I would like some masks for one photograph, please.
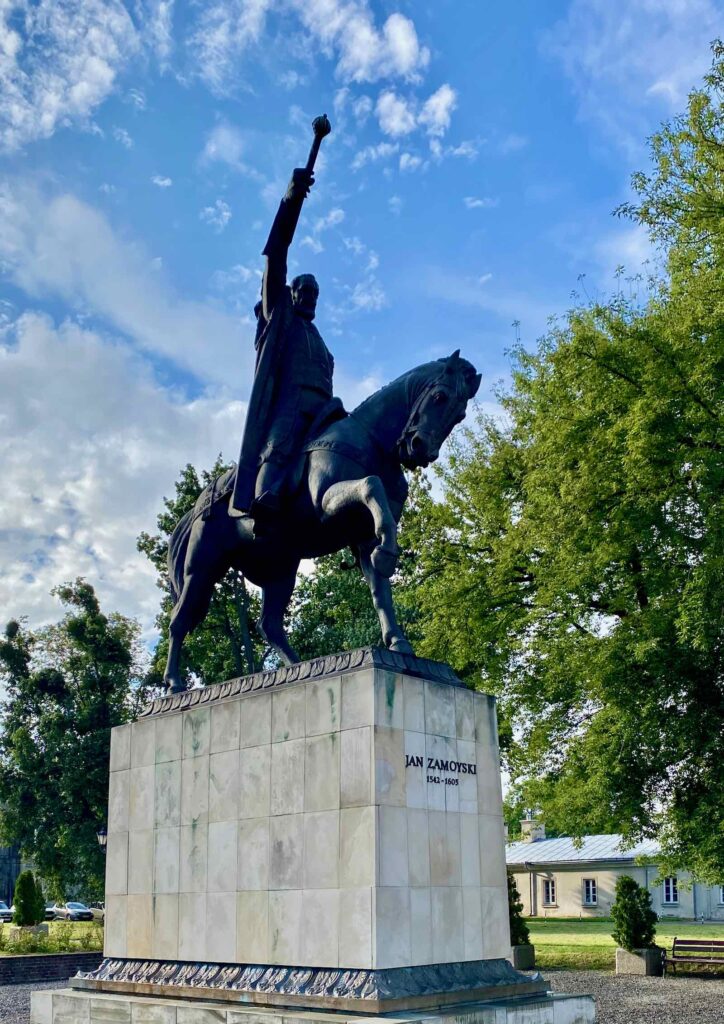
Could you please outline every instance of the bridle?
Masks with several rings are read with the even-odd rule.
[[[417,433],[417,423],[422,409],[429,395],[437,388],[443,388],[455,398],[459,398],[459,386],[457,378],[453,387],[450,385],[448,372],[444,368],[441,373],[424,385],[413,403],[411,410],[402,432],[397,442],[398,452],[408,439]]]

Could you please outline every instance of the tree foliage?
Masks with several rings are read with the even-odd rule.
[[[646,888],[641,887],[631,876],[624,875],[617,878],[615,890],[615,900],[611,908],[611,914],[615,927],[611,935],[618,945],[629,952],[650,947],[654,944],[657,916],[651,907],[651,895]]]
[[[119,615],[103,615],[92,587],[81,579],[55,591],[69,611],[59,624],[32,632],[14,620],[9,623],[0,642],[0,676],[5,692],[0,740],[0,828],[5,845],[18,845],[26,857],[31,858],[57,898],[80,887],[87,899],[103,897],[104,861],[95,832],[106,819],[111,728],[126,721],[132,708],[139,626]]]
[[[21,927],[34,926],[45,920],[45,901],[41,885],[36,879],[32,871],[26,870],[19,875],[15,885],[13,923]]]
[[[508,902],[511,946],[529,944],[530,940],[529,929],[523,917],[523,906],[517,886],[515,876],[508,870],[507,877]]]
[[[255,626],[259,613],[259,595],[248,586],[242,573],[232,567],[215,587],[208,614],[204,620],[185,641],[182,654],[182,671],[187,681],[193,676],[206,684],[257,671],[262,667],[265,656],[265,645]],[[169,538],[180,519],[195,503],[204,487],[228,468],[219,457],[213,467],[199,476],[193,465],[187,464],[175,484],[175,497],[164,499],[164,509],[157,518],[158,533],[153,536],[143,531],[137,541],[138,549],[148,557],[157,570],[157,584],[164,594],[156,623],[161,635],[148,677],[149,686],[161,687],[168,648],[168,627],[174,603],[169,585],[166,562]]]
[[[531,351],[515,349],[512,387],[500,396],[504,421],[480,415],[474,428],[458,436],[443,478],[445,501],[424,500],[416,532],[416,567],[422,653],[449,660],[471,683],[500,694],[507,762],[516,790],[529,805],[540,806],[552,829],[570,834],[617,831],[632,839],[653,835],[662,841],[667,862],[715,883],[724,876],[724,677],[722,671],[724,568],[724,484],[721,421],[724,398],[724,119],[721,102],[724,62],[720,45],[704,89],[692,95],[687,114],[652,139],[653,172],[634,178],[640,201],[626,211],[648,226],[665,251],[668,271],[639,306],[619,293],[606,303],[575,308]]]

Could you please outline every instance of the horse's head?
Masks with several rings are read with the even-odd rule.
[[[480,385],[481,376],[470,362],[461,358],[457,349],[451,356],[428,365],[432,370],[427,379],[421,382],[420,390],[413,402],[411,412],[397,446],[397,451],[401,464],[410,469],[426,466],[437,459],[441,447],[455,425],[463,420],[468,401],[474,397]]]

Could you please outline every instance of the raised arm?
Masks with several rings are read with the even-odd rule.
[[[275,217],[263,254],[266,258],[262,287],[262,310],[264,318],[268,320],[275,305],[279,298],[286,283],[287,267],[287,254],[293,238],[300,214],[303,202],[314,182],[314,173],[306,168],[296,168]]]

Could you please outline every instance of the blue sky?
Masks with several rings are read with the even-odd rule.
[[[630,173],[647,165],[645,138],[677,110],[709,65],[709,41],[722,30],[722,3],[715,0],[523,0],[513,5],[467,0],[368,2],[364,0],[127,0],[9,0],[0,13],[0,472],[0,610],[40,624],[58,615],[50,587],[81,574],[96,586],[106,606],[138,617],[148,631],[159,601],[151,569],[134,550],[137,533],[153,527],[161,501],[186,461],[207,467],[218,452],[236,458],[253,368],[251,311],[259,288],[260,250],[292,167],[306,161],[313,116],[326,110],[334,126],[318,161],[317,182],[302,216],[289,269],[314,272],[322,286],[317,324],[336,358],[338,391],[349,406],[408,367],[458,348],[484,373],[480,400],[493,406],[492,385],[509,373],[507,354],[519,320],[522,341],[531,346],[583,285],[589,295],[608,295],[620,263],[633,275],[651,255],[644,233],[610,214],[628,196]]]

